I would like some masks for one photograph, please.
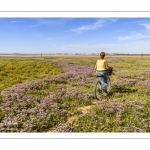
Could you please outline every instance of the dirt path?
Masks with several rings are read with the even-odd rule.
[[[96,100],[94,101],[93,101],[91,105],[86,106],[82,107],[79,107],[78,110],[79,110],[83,113],[81,114],[80,115],[87,114],[92,106],[98,105],[97,104],[101,101]],[[79,117],[79,114],[78,116],[69,117],[66,123],[67,123],[71,122]],[[57,130],[59,127],[60,126],[56,126],[47,131],[48,133],[51,132],[57,132]]]

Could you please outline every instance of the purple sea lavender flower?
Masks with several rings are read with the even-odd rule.
[[[144,86],[149,87],[150,87],[150,80],[148,80],[150,79],[146,80],[140,83]]]
[[[137,81],[137,79],[126,79],[126,83],[130,85],[132,85],[136,83]]]
[[[150,70],[145,70],[141,73],[144,74],[150,74]]]
[[[138,128],[140,127],[133,126],[134,132],[146,132],[146,130],[144,129]]]

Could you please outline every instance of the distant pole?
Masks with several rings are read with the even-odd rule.
[[[42,52],[41,54],[41,59],[42,57]]]
[[[141,55],[142,57],[143,59],[143,54]]]

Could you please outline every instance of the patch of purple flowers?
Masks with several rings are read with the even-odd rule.
[[[60,107],[56,100],[62,96],[62,99],[66,97],[72,97],[86,101],[93,98],[93,95],[88,93],[80,92],[72,88],[65,88],[65,82],[69,83],[71,86],[73,81],[77,79],[77,84],[81,84],[85,85],[87,81],[93,79],[93,77],[88,77],[88,73],[93,73],[93,68],[89,66],[83,66],[72,64],[66,62],[62,62],[57,64],[64,69],[65,73],[59,74],[51,77],[47,77],[43,79],[17,84],[9,88],[2,90],[1,93],[2,99],[0,109],[2,113],[1,117],[0,132],[36,132],[43,131],[63,122],[65,122],[67,118],[66,111]],[[32,91],[37,91],[47,86],[49,86],[53,83],[58,84],[58,88],[56,93],[52,93],[53,89],[45,95],[32,94]]]

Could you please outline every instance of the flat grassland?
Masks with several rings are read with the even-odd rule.
[[[97,79],[95,75],[94,65],[99,57],[98,55],[45,55],[1,55],[0,60],[0,132],[100,132],[150,132],[150,62],[149,55],[139,55],[135,56],[123,55],[120,56],[116,55],[110,55],[105,57],[109,65],[113,66],[115,74],[110,76],[111,82],[111,92],[100,101],[95,99],[94,94],[94,87]]]

